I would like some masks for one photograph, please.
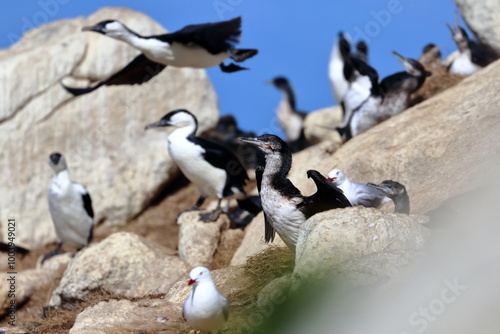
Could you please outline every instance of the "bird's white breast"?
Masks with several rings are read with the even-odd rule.
[[[177,136],[175,131],[168,137],[168,144],[169,154],[184,174],[198,189],[203,197],[213,197],[222,198],[223,191],[226,181],[227,174],[225,170],[214,167],[204,159],[203,154],[205,152],[203,148],[195,144],[182,136]]]
[[[219,65],[222,62],[229,56],[227,52],[222,52],[216,55],[211,54],[203,48],[197,45],[186,45],[179,43],[174,43],[170,44],[156,39],[151,38],[144,41],[141,45],[141,51],[150,59],[161,64],[178,67],[207,68]]]
[[[280,102],[277,111],[277,116],[278,122],[283,130],[288,141],[295,141],[300,137],[303,126],[303,119],[300,115],[293,111],[286,97]]]
[[[370,95],[371,83],[370,79],[366,76],[360,76],[352,82],[345,94],[343,101],[344,105],[345,115],[343,126],[346,126],[349,119],[353,111],[361,105]]]
[[[344,74],[344,62],[341,55],[337,45],[335,45],[334,50],[330,59],[329,66],[329,77],[337,104],[340,104],[349,87],[349,82],[345,79]]]
[[[195,328],[202,331],[216,331],[222,327],[225,321],[224,314],[224,307],[227,307],[227,300],[218,292],[213,284],[205,283],[206,284],[200,282],[196,288],[192,290],[188,298],[185,303],[183,308],[184,316],[189,324]]]
[[[462,75],[466,76],[472,74],[477,71],[481,69],[481,67],[473,63],[470,59],[470,57],[468,53],[461,53],[451,64],[449,72],[453,74]]]
[[[54,177],[48,195],[49,209],[55,228],[58,238],[65,244],[71,247],[78,249],[86,245],[91,228],[93,224],[93,219],[89,217],[83,206],[82,194],[86,192],[83,186],[76,183],[72,183],[65,178],[61,178],[61,174],[67,172],[61,172],[59,175]]]
[[[297,242],[299,229],[306,219],[303,213],[297,209],[296,205],[303,201],[297,197],[291,200],[284,197],[281,194],[270,187],[263,184],[260,194],[263,209],[269,222],[281,238],[290,249],[294,249]]]

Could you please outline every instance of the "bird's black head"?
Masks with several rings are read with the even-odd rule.
[[[338,35],[338,47],[343,59],[345,59],[349,55],[351,50],[351,46],[349,41],[346,36],[344,32],[339,32]]]
[[[151,124],[145,127],[145,130],[152,128],[161,127],[173,126],[179,128],[192,128],[193,133],[195,133],[198,125],[196,117],[188,111],[184,109],[178,109],[180,110],[175,110],[168,113],[157,122]]]
[[[256,146],[266,155],[275,153],[282,154],[291,154],[287,144],[283,140],[277,136],[270,134],[266,134],[256,137],[239,137],[238,140],[239,141],[251,144]]]
[[[362,40],[356,44],[356,48],[357,52],[367,57],[368,53],[368,46],[366,42]]]
[[[369,65],[363,60],[358,57],[353,57],[352,56],[351,61],[355,70],[359,72],[362,76],[368,76],[373,86],[377,84],[379,78],[378,73],[374,68]]]
[[[57,152],[55,152],[49,155],[49,164],[52,169],[56,172],[56,174],[68,168],[64,156]]]
[[[289,88],[290,86],[288,79],[284,77],[280,76],[277,77],[275,77],[271,82],[270,80],[270,84],[274,85],[277,88],[281,90],[285,90]]]
[[[122,39],[122,37],[131,33],[137,35],[136,33],[132,31],[119,21],[115,20],[104,20],[93,26],[82,27],[82,31],[91,31],[103,34],[110,37],[118,39]]]
[[[414,59],[404,57],[395,51],[391,52],[398,58],[403,65],[405,69],[406,72],[416,77],[427,77],[431,75],[431,72],[426,71],[422,64],[421,63]]]
[[[372,183],[370,183],[366,184],[370,187],[380,190],[386,196],[392,199],[399,196],[406,194],[406,190],[405,186],[398,182],[390,180],[386,180],[381,183],[377,185]]]

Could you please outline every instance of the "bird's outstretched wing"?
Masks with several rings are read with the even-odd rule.
[[[316,193],[310,196],[306,196],[298,208],[303,213],[307,219],[317,213],[328,210],[338,208],[350,207],[351,205],[341,189],[340,189],[327,180],[322,174],[315,170],[308,170],[307,173],[308,178],[311,178],[315,182],[317,189]]]
[[[239,37],[241,33],[241,16],[227,21],[211,23],[197,24],[189,25],[173,33],[149,37],[170,43],[177,42],[185,45],[196,44],[202,47],[212,54],[218,54],[222,52],[225,52],[234,47],[239,41]]]
[[[271,224],[270,224],[266,215],[264,211],[263,213],[264,217],[265,229],[265,241],[266,243],[273,242],[275,237],[275,231]],[[260,166],[258,166],[255,171],[256,177],[257,188],[260,195],[261,188],[262,178],[262,176],[264,171],[264,167]]]
[[[85,88],[74,88],[66,86],[61,83],[64,88],[70,93],[76,96],[88,93],[93,91],[104,85],[124,85],[141,84],[148,81],[153,77],[160,73],[166,66],[149,60],[144,54],[140,54],[120,71],[114,74],[109,78],[100,82],[93,86]]]

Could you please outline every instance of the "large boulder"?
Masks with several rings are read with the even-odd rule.
[[[331,210],[314,215],[301,226],[297,245],[294,275],[303,279],[309,277],[319,277],[341,272],[345,276],[350,276],[361,283],[366,283],[379,279],[393,276],[415,256],[417,250],[422,249],[429,234],[428,229],[421,225],[429,220],[425,217],[412,215],[386,213],[374,208],[367,208],[359,207]]]
[[[110,224],[124,223],[141,212],[159,190],[167,184],[179,171],[167,153],[166,133],[161,131],[144,131],[145,125],[156,121],[169,111],[185,107],[198,117],[200,133],[215,125],[218,117],[216,96],[204,70],[169,67],[145,84],[103,87],[86,95],[75,97],[65,91],[60,84],[62,78],[67,85],[88,85],[90,81],[102,80],[122,68],[137,55],[138,51],[124,43],[95,33],[80,31],[83,26],[94,24],[105,19],[119,19],[131,28],[145,35],[166,32],[161,26],[146,15],[131,10],[118,8],[104,8],[89,17],[55,22],[29,31],[20,42],[8,49],[0,51],[0,85],[3,89],[3,97],[0,101],[0,144],[3,148],[0,158],[0,165],[3,172],[0,176],[0,224],[13,217],[19,221],[16,243],[30,247],[36,247],[56,240],[48,210],[46,194],[53,174],[47,163],[48,155],[57,150],[66,156],[72,178],[86,185],[92,197],[97,222],[104,220]],[[76,82],[66,76],[72,76],[82,82]]]
[[[50,305],[55,306],[80,300],[90,293],[97,290],[105,291],[111,296],[122,296],[130,298],[138,298],[151,294],[166,293],[171,284],[177,280],[180,276],[187,273],[190,267],[176,256],[170,254],[167,249],[133,233],[119,232],[110,236],[101,242],[84,249],[77,254],[66,270],[57,289],[53,292]]]
[[[500,56],[500,2],[496,0],[486,0],[482,1],[466,0],[455,0],[455,1],[464,19],[469,27],[482,43],[493,49]]]
[[[396,180],[405,185],[410,197],[412,213],[425,213],[439,206],[447,199],[477,188],[489,182],[484,176],[497,169],[497,164],[491,160],[500,152],[498,105],[500,105],[499,85],[500,63],[498,61],[481,71],[465,79],[455,86],[419,104],[357,136],[335,151],[336,144],[332,142],[325,142],[295,154],[290,179],[307,196],[315,191],[314,183],[306,177],[307,169],[316,169],[324,174],[333,168],[341,168],[353,182],[380,182],[387,179]]]

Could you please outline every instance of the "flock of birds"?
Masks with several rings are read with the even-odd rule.
[[[308,146],[303,129],[304,113],[297,111],[294,94],[290,84],[283,76],[269,82],[283,92],[284,98],[277,110],[277,116],[286,136],[286,142],[274,134],[239,136],[238,142],[255,146],[264,156],[264,163],[257,166],[255,171],[259,196],[250,196],[243,190],[249,175],[236,155],[223,145],[196,136],[198,122],[195,116],[187,110],[173,110],[158,121],[149,125],[145,129],[168,127],[173,129],[168,136],[168,152],[183,173],[199,190],[201,196],[190,210],[198,210],[207,198],[217,198],[217,205],[214,210],[200,213],[200,221],[214,222],[223,211],[220,201],[236,199],[240,209],[249,213],[252,217],[263,211],[265,220],[265,242],[272,242],[276,232],[293,252],[296,246],[299,228],[310,217],[319,212],[358,205],[379,208],[392,199],[397,213],[410,214],[410,202],[405,186],[389,179],[379,184],[351,182],[344,172],[338,169],[331,170],[326,177],[316,170],[309,170],[306,176],[314,181],[318,191],[309,196],[304,196],[287,177],[292,165],[292,153]],[[62,87],[75,96],[90,93],[104,85],[142,84],[168,66],[202,68],[218,66],[226,73],[245,69],[233,63],[223,64],[227,58],[241,62],[259,53],[256,49],[238,49],[234,46],[239,42],[241,17],[226,21],[188,26],[176,32],[154,36],[141,36],[118,21],[107,20],[81,30],[95,32],[126,42],[142,52],[121,70],[107,79],[87,88]],[[355,52],[351,52],[350,40],[341,32],[333,49],[329,72],[336,99],[341,102],[344,112],[343,126],[337,129],[345,140],[365,131],[374,125],[401,112],[408,106],[409,96],[421,86],[429,74],[418,61],[394,53],[406,70],[379,80],[377,72],[368,63],[368,48],[365,42],[358,42]],[[70,180],[66,159],[59,152],[49,156],[49,163],[55,173],[48,195],[49,207],[59,242],[56,249],[43,257],[42,262],[60,252],[62,243],[78,250],[91,243],[94,223],[91,199],[84,186]],[[183,307],[183,316],[195,329],[216,333],[228,318],[228,304],[223,295],[218,292],[207,268],[197,267],[191,270],[189,283],[193,288]],[[457,26],[451,29],[460,53],[449,66],[449,72],[469,74],[478,69],[476,53],[464,30]],[[236,126],[234,119],[229,121],[235,130]]]

